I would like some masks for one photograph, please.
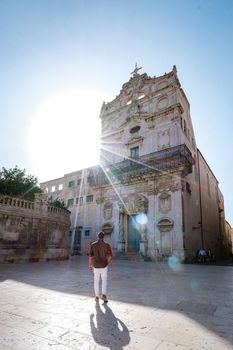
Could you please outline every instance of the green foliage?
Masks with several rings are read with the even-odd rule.
[[[21,197],[25,199],[32,200],[34,199],[34,193],[41,193],[42,189],[39,187],[37,178],[32,175],[26,175],[25,169],[21,170],[16,166],[7,170],[4,166],[0,171],[0,193],[6,195],[17,197]]]
[[[49,204],[58,208],[65,208],[65,206],[64,201],[60,201],[58,198],[54,199],[51,197],[49,197],[48,200],[48,204]]]

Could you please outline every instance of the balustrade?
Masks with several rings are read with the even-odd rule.
[[[11,197],[3,195],[0,195],[0,204],[2,205],[16,207],[25,209],[29,209],[34,210],[34,202],[27,200]]]
[[[100,167],[95,171],[95,181],[89,185],[91,186],[99,186],[109,184],[110,182],[114,183],[122,181],[138,176],[151,173],[159,173],[163,171],[173,171],[181,166],[185,169],[187,173],[191,172],[193,163],[194,165],[194,160],[190,151],[186,145],[178,145],[170,148],[148,154],[140,157],[136,160],[130,159],[126,159],[118,163],[111,164],[107,167],[105,171]]]

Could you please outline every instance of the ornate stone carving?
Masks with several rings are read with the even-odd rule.
[[[130,138],[126,144],[128,147],[129,145],[132,146],[130,145],[137,143],[137,144],[141,143],[140,144],[142,143],[144,138],[140,136],[138,137],[132,137],[131,140]]]
[[[160,193],[164,192],[169,191],[173,183],[173,179],[172,176],[164,176],[160,178],[159,178],[157,182],[157,188]]]
[[[162,97],[158,100],[157,107],[160,111],[161,110],[167,107],[169,102],[168,98],[166,97],[168,96],[164,96]]]
[[[168,85],[167,81],[164,80],[160,82],[157,86],[157,90],[160,90],[168,86]]]
[[[98,197],[96,200],[97,205],[98,204],[100,204],[104,203],[105,199],[104,197]]]
[[[163,192],[159,197],[158,205],[159,207],[159,211],[164,214],[168,213],[171,209],[171,195],[167,194],[169,193]]]
[[[168,218],[164,218],[160,220],[157,225],[161,233],[163,232],[167,232],[171,231],[172,227],[173,229],[174,224],[173,220],[171,220]]]
[[[128,196],[124,197],[122,202],[120,205],[120,211],[124,213],[124,212],[131,215],[138,213],[147,213],[148,209],[148,199],[144,196],[141,194],[129,194]]]
[[[104,204],[104,211],[103,215],[105,220],[109,220],[112,219],[113,209],[113,204],[109,202],[108,202]]]
[[[171,147],[170,146],[170,130],[168,129],[161,131],[157,133],[157,149],[160,150],[167,148]]]

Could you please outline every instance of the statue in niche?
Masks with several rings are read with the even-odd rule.
[[[165,193],[162,193],[159,197],[159,211],[164,214],[168,213],[171,209],[171,195],[168,195],[170,194],[163,192]]]
[[[137,195],[136,198],[136,206],[137,212],[141,212],[146,213],[148,212],[148,200],[145,196],[141,195]]]
[[[113,210],[113,206],[112,203],[108,202],[104,204],[104,211],[103,215],[105,220],[109,220],[112,219]]]
[[[123,198],[124,207],[122,204],[122,202],[119,206],[121,212],[125,212],[132,215],[138,213],[147,213],[148,211],[148,199],[144,196],[141,194],[129,194],[128,196],[124,197]]]

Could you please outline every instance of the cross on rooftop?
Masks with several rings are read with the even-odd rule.
[[[143,68],[141,67],[138,68],[137,65],[137,61],[135,64],[135,69],[129,74],[133,74],[133,76],[137,75],[139,70]]]

